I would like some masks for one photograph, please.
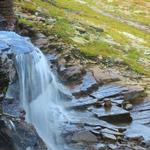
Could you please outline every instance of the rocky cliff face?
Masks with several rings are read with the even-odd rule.
[[[4,42],[0,40],[0,93],[6,91],[4,90],[8,87],[9,81],[12,82],[12,78],[11,80],[12,77],[10,76],[14,67],[13,68],[13,63],[12,59],[13,55],[10,51],[10,46],[8,45]],[[7,26],[7,22],[5,18],[0,15],[0,31],[6,30],[8,29]]]
[[[11,150],[9,149],[14,150],[16,150],[15,146],[13,142],[12,133],[11,129],[9,128],[8,127],[6,123],[6,120],[5,119],[1,117],[0,120],[0,150]]]
[[[13,63],[14,63],[13,60],[14,54],[10,52],[10,47],[5,43],[1,41],[0,42],[0,86],[1,84],[0,89],[1,92],[5,90],[8,86],[9,83],[13,83],[13,81],[15,77],[16,73]]]
[[[7,39],[6,40],[5,34],[7,34],[7,32],[5,32],[1,31],[0,38],[0,150],[25,150],[31,147],[29,146],[36,148],[33,150],[39,150],[43,144],[41,140],[38,136],[33,126],[28,124],[24,121],[24,113],[25,113],[20,107],[20,103],[17,97],[14,96],[19,96],[19,93],[15,94],[16,90],[18,93],[18,87],[16,87],[17,75],[17,74],[15,66],[15,57],[17,52],[14,52],[13,47],[18,46],[17,41],[18,43],[17,39],[13,40],[12,39],[14,38],[10,37],[11,40]],[[21,49],[21,51],[23,51],[23,47],[22,50],[20,46],[19,49]],[[21,43],[19,44],[23,45],[25,44]],[[12,106],[9,109],[8,106]],[[28,48],[24,48],[26,51],[27,49]],[[11,110],[13,114],[10,113]]]

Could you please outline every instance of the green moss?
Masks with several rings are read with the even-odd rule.
[[[144,67],[144,65],[140,64],[139,64],[134,60],[130,58],[124,57],[124,61],[126,62],[126,65],[127,63],[130,68],[131,69],[139,73],[146,74],[144,75],[150,76],[150,70]]]
[[[20,5],[23,9],[28,11],[31,12],[31,13],[36,12],[37,8],[36,4],[35,6],[33,2],[29,1],[28,3],[26,2],[20,4]]]
[[[16,0],[16,5],[22,9],[32,11],[37,11],[41,13],[43,16],[44,14],[44,18],[46,16],[50,16],[57,17],[64,16],[64,10],[59,8],[52,4],[45,1],[39,0],[28,1],[24,1],[20,2],[19,0]],[[21,9],[19,8],[17,8],[19,9]]]
[[[26,20],[28,19],[22,18],[18,18],[18,20],[19,22],[31,27],[32,27],[36,30],[42,32],[46,35],[50,35],[51,33],[51,27],[48,26],[43,24],[44,23],[40,23],[40,21],[37,25],[37,22]]]
[[[30,26],[34,27],[34,23],[30,21],[26,20],[28,19],[18,17],[18,20],[19,22],[24,24]]]
[[[101,55],[109,57],[114,57],[119,56],[117,57],[121,56],[121,52],[120,52],[112,47],[107,43],[103,41],[93,41],[95,42],[90,42],[84,45],[78,46],[80,47],[80,51],[83,53],[88,56],[96,56]]]
[[[140,58],[140,53],[136,50],[138,49],[132,49],[128,51],[128,53],[127,57],[131,59],[138,60],[139,56]],[[142,52],[141,51],[141,53],[142,53]]]

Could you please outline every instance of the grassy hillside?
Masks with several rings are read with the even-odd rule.
[[[49,35],[53,34],[63,39],[64,42],[77,46],[84,55],[97,57],[98,56],[103,56],[108,57],[114,60],[119,59],[123,60],[129,67],[137,72],[150,76],[150,36],[149,32],[150,14],[150,0],[126,0],[122,1],[118,0],[31,0],[23,0],[25,1],[16,0],[16,13],[20,22],[22,22],[39,30]],[[44,18],[43,20],[39,18]]]

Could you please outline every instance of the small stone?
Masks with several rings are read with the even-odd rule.
[[[103,29],[99,27],[98,27],[94,26],[96,27],[92,26],[92,29],[93,27],[96,31],[97,32],[104,32],[104,29]]]
[[[109,108],[112,106],[111,99],[107,98],[105,98],[104,101],[104,107]]]
[[[56,22],[56,19],[52,18],[48,18],[50,19],[47,19],[48,23],[52,24]]]
[[[83,27],[75,26],[76,30],[77,30],[81,33],[79,34],[82,34],[86,33],[86,31]]]
[[[25,110],[21,110],[20,112],[23,116],[24,115],[26,114]]]
[[[125,65],[125,64],[124,60],[120,58],[116,58],[115,60],[115,64],[120,65]]]
[[[125,106],[125,109],[128,110],[132,110],[133,109],[133,105],[131,103],[127,103]]]

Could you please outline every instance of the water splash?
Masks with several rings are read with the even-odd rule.
[[[18,76],[19,83],[19,87],[20,99],[22,106],[26,112],[26,118],[27,122],[32,123],[35,127],[39,135],[43,140],[46,144],[49,150],[59,150],[63,147],[57,146],[57,142],[61,132],[60,127],[65,120],[67,115],[62,105],[63,99],[61,96],[61,93],[68,94],[70,93],[60,84],[50,68],[47,61],[45,57],[40,50],[32,45],[27,39],[20,36],[12,32],[3,32],[3,34],[0,34],[0,39],[6,39],[2,41],[4,41],[11,46],[11,50],[15,55],[15,64]]]

